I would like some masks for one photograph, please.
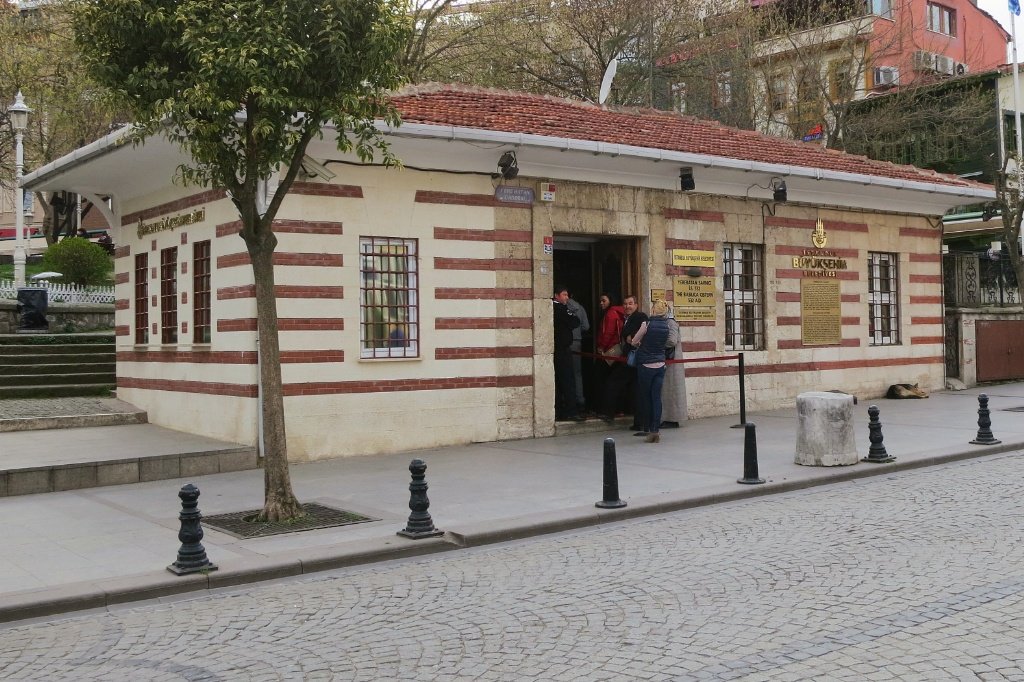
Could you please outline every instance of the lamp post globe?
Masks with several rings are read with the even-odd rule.
[[[24,231],[24,193],[21,183],[24,159],[23,141],[24,133],[28,125],[28,119],[31,109],[25,104],[23,95],[19,89],[14,103],[6,109],[15,135],[15,246],[14,259],[15,281],[16,286],[20,287],[25,285],[26,241]]]

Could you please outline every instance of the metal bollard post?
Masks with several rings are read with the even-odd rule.
[[[604,442],[603,457],[603,499],[594,504],[599,508],[621,508],[627,506],[627,503],[619,498],[615,442],[613,438],[606,438]]]
[[[179,576],[198,572],[207,572],[217,570],[217,566],[210,562],[201,541],[204,535],[201,525],[201,514],[197,506],[197,502],[200,492],[198,488],[192,484],[187,484],[180,489],[178,495],[182,502],[182,509],[179,515],[180,527],[178,537],[182,544],[177,553],[177,560],[166,569]]]
[[[989,397],[983,393],[978,396],[979,407],[978,412],[978,431],[975,439],[969,442],[972,444],[981,444],[990,445],[1002,443],[996,438],[995,440],[991,427],[990,411],[988,407]]]
[[[759,477],[758,470],[756,436],[756,429],[754,423],[746,423],[744,426],[745,430],[744,449],[744,473],[743,478],[737,480],[738,483],[751,485],[756,484],[765,484],[765,479]]]
[[[747,422],[746,417],[745,382],[745,372],[744,353],[739,351],[738,356],[739,399],[740,422],[729,428],[743,428]]]
[[[879,408],[874,405],[868,407],[869,423],[869,437],[870,445],[868,457],[862,458],[861,462],[880,463],[885,463],[895,461],[895,457],[889,456],[883,444],[882,428],[879,418]]]
[[[406,527],[396,534],[413,539],[418,539],[443,535],[444,531],[435,528],[428,510],[429,504],[427,493],[428,486],[425,480],[425,473],[427,466],[421,459],[413,459],[409,466],[412,478],[409,488],[411,495],[409,505],[411,511]]]

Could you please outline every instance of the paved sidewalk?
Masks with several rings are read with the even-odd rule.
[[[795,408],[750,414],[747,419],[757,426],[760,473],[769,483],[757,487],[736,484],[743,473],[743,429],[732,429],[736,416],[689,421],[683,428],[663,431],[661,444],[647,444],[627,431],[610,429],[588,434],[441,448],[394,455],[350,458],[295,465],[291,472],[296,493],[303,502],[316,501],[381,519],[370,523],[244,541],[207,528],[204,545],[219,571],[179,578],[164,570],[176,557],[180,485],[191,481],[201,488],[199,507],[205,515],[254,509],[262,506],[262,471],[248,471],[0,499],[6,552],[0,558],[0,622],[226,586],[354,564],[453,549],[750,496],[766,494],[959,459],[1024,448],[1024,414],[1004,410],[1024,407],[1024,382],[958,392],[939,392],[924,400],[878,400],[887,451],[898,458],[894,464],[861,463],[848,467],[803,467],[792,464],[797,424]],[[445,536],[415,541],[396,536],[409,514],[409,462],[414,456],[426,460],[432,517]],[[602,494],[602,441],[610,435],[617,441],[619,487],[627,508],[601,511],[593,506]],[[977,394],[989,394],[993,433],[1003,444],[991,446],[970,445],[977,432]],[[96,456],[87,450],[104,446],[102,439],[84,437],[95,428],[46,432],[86,458]],[[868,449],[867,410],[870,400],[856,406],[858,449],[864,457]],[[0,434],[0,459],[19,434]],[[127,430],[133,427],[109,427],[110,438],[126,439]]]

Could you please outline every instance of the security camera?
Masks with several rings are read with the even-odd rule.
[[[336,174],[317,161],[308,156],[304,156],[300,163],[303,174],[308,178],[315,178],[319,177],[325,181],[329,181],[336,177]]]

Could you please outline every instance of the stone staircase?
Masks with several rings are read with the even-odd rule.
[[[12,334],[0,335],[0,399],[65,397],[72,396],[110,396],[116,384],[114,334],[109,333],[48,334]]]

